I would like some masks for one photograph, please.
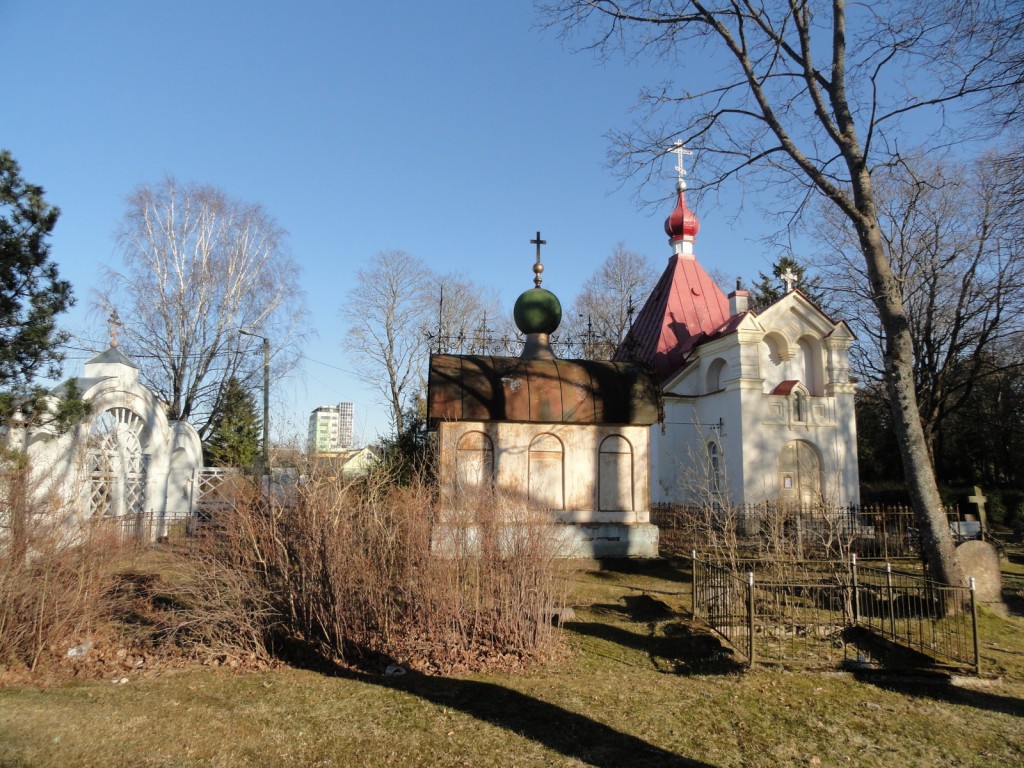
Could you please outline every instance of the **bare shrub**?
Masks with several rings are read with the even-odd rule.
[[[33,672],[47,659],[60,655],[103,632],[109,605],[103,599],[104,581],[109,574],[112,556],[120,547],[116,529],[102,521],[70,531],[62,524],[67,512],[52,496],[33,493],[28,464],[19,455],[7,453],[3,457],[0,487],[5,523],[0,532],[0,667],[7,669],[25,668]]]
[[[99,518],[83,523],[71,532],[50,521],[68,519],[67,515],[27,510],[20,514],[17,543],[9,533],[0,537],[0,669],[34,671],[46,665],[54,675],[104,675],[114,671],[195,661],[248,667],[268,663],[283,650],[282,641],[298,640],[327,658],[368,665],[397,661],[431,672],[519,666],[550,653],[556,641],[550,618],[559,612],[565,588],[563,564],[556,558],[561,527],[520,505],[485,495],[440,526],[431,484],[421,481],[400,486],[385,471],[357,482],[315,475],[286,500],[269,500],[242,475],[221,482],[210,518],[197,525],[190,536],[153,547],[124,541],[118,518]],[[442,543],[436,532],[442,528],[451,534]]]
[[[563,584],[551,524],[537,525],[492,499],[460,514],[460,520],[438,527],[432,486],[420,479],[400,486],[384,470],[354,483],[315,474],[301,487],[294,506],[235,506],[224,535],[241,566],[262,578],[265,592],[272,597],[283,629],[329,657],[355,663],[398,661],[434,672],[517,664],[550,651],[554,637],[549,621]],[[439,547],[436,533],[442,528],[450,534]]]
[[[6,523],[0,531],[0,677],[7,671],[13,680],[26,675],[37,681],[69,676],[106,674],[124,668],[123,660],[135,658],[137,669],[145,656],[150,667],[172,660],[267,661],[269,656],[265,643],[272,615],[262,581],[226,556],[223,544],[213,545],[213,537],[201,536],[175,547],[150,548],[124,535],[123,519],[109,516],[80,521],[57,496],[33,489],[28,464],[13,453],[5,456],[0,484]]]

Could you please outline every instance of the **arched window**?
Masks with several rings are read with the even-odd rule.
[[[823,351],[820,341],[812,337],[804,336],[799,339],[798,344],[800,352],[801,364],[803,369],[802,374],[799,378],[804,382],[811,396],[821,396],[823,392]]]
[[[102,412],[94,419],[89,431],[87,461],[90,479],[90,510],[93,515],[118,516],[141,513],[145,510],[146,461],[142,445],[142,435],[145,425],[143,419],[129,408],[115,407]]]
[[[792,357],[788,342],[785,337],[778,333],[770,333],[765,335],[762,341],[761,365],[766,387],[765,391],[770,392],[782,381],[790,378],[787,363]]]
[[[709,393],[715,392],[723,388],[726,373],[728,365],[724,359],[718,358],[712,362],[708,368],[706,379],[706,392]]]
[[[535,437],[529,448],[528,495],[531,506],[542,509],[564,510],[564,451],[561,441],[553,434],[545,433]]]
[[[461,436],[457,444],[456,453],[456,479],[459,501],[469,503],[482,493],[487,493],[492,489],[494,470],[493,442],[489,436],[479,431],[471,431]]]
[[[633,477],[633,452],[631,444],[621,435],[610,435],[602,441],[599,448],[598,491],[598,508],[602,511],[630,511],[634,510]]]

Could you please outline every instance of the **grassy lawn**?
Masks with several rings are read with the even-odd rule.
[[[792,765],[921,766],[1024,766],[1024,617],[1024,560],[1007,565],[1011,615],[982,614],[983,679],[955,685],[898,678],[857,678],[848,673],[761,668],[739,673],[726,648],[688,619],[689,576],[667,564],[579,572],[570,581],[577,618],[564,629],[564,654],[544,668],[517,675],[489,674],[452,679],[410,674],[396,678],[341,670],[335,675],[290,668],[247,674],[205,668],[130,676],[128,683],[85,682],[44,689],[27,687],[0,689],[0,766],[388,766],[767,766]]]

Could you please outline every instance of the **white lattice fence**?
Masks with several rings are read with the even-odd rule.
[[[233,468],[222,468],[204,467],[196,470],[196,475],[192,508],[198,523],[209,523],[215,521],[219,512],[232,508],[236,500],[237,483],[242,477],[240,472]]]

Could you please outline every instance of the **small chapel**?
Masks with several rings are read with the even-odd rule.
[[[167,534],[170,526],[185,523],[194,510],[199,471],[204,467],[200,435],[189,422],[167,419],[165,405],[140,381],[138,365],[120,350],[116,337],[116,319],[111,320],[111,346],[86,362],[82,376],[73,380],[82,399],[91,405],[90,418],[62,434],[47,427],[9,430],[3,437],[6,444],[24,451],[29,458],[33,488],[41,510],[70,535],[87,520],[103,516],[122,524],[123,533],[150,540]],[[53,391],[57,397],[67,385],[67,381]]]
[[[672,250],[665,269],[613,359],[647,363],[653,367],[664,403],[664,421],[651,427],[651,503],[688,504],[709,502],[734,505],[776,502],[806,506],[859,504],[859,485],[853,384],[849,369],[849,350],[854,338],[846,322],[833,320],[791,284],[794,276],[788,275],[784,297],[758,312],[748,307],[749,293],[739,288],[726,296],[697,259],[695,245],[700,223],[687,204],[683,156],[689,153],[678,144],[676,203],[664,226]]]
[[[549,340],[561,321],[561,304],[555,295],[542,287],[540,247],[543,243],[538,232],[534,285],[517,298],[513,318],[526,340],[520,357],[436,354],[430,358],[427,403],[429,420],[437,432],[440,511],[435,529],[435,549],[444,549],[446,534],[463,535],[474,526],[473,505],[533,510],[533,522],[545,522],[560,541],[560,557],[657,557],[659,529],[650,522],[649,471],[650,428],[659,418],[657,385],[648,366],[642,363],[557,359]]]

